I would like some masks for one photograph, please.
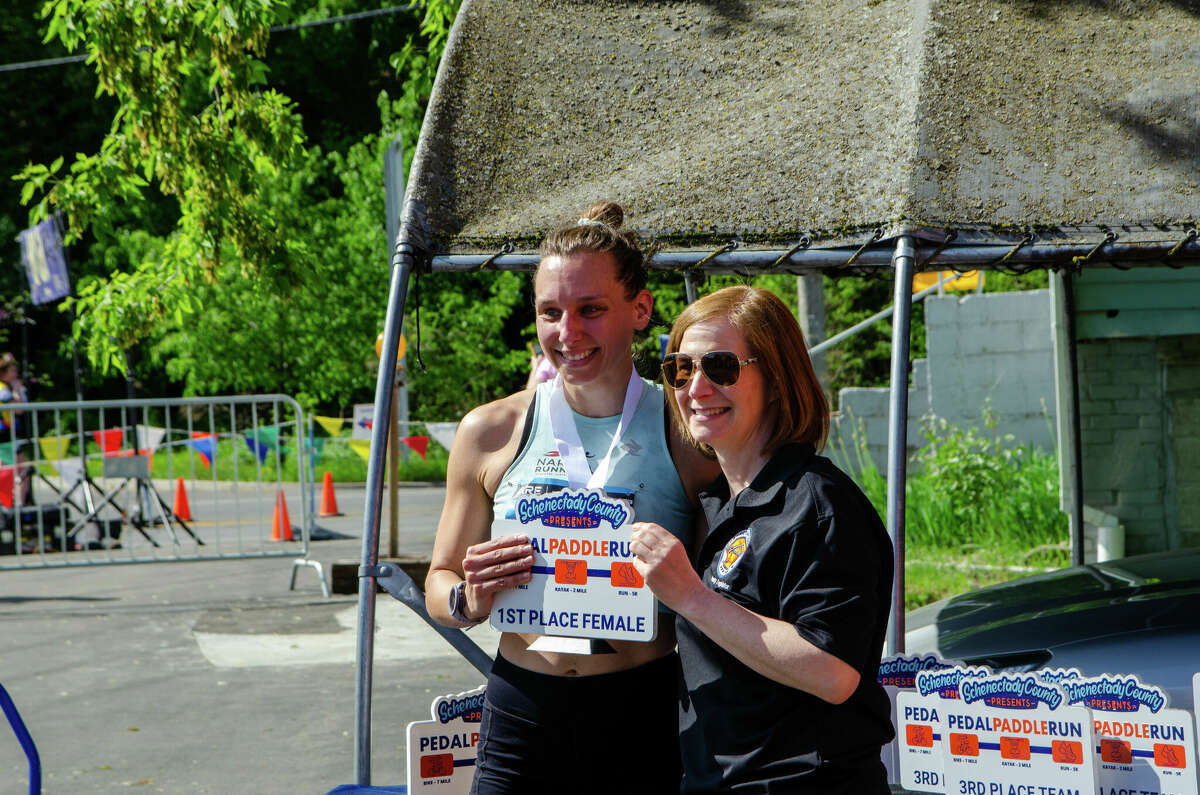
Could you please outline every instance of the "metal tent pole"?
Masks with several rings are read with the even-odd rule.
[[[376,420],[373,424],[368,463],[362,541],[362,569],[359,574],[357,637],[357,658],[355,730],[355,782],[361,786],[369,786],[371,774],[371,702],[376,578],[367,573],[378,565],[378,533],[389,422]],[[414,250],[407,241],[403,224],[392,262],[392,271],[374,403],[374,418],[388,418],[391,413],[396,361],[409,277],[414,264]]]
[[[1070,390],[1070,452],[1073,464],[1069,506],[1069,526],[1071,550],[1071,561],[1073,566],[1082,566],[1084,561],[1083,481],[1078,348],[1076,338],[1076,309],[1073,274],[1067,271],[1062,277],[1065,311],[1065,331]]]
[[[892,260],[895,276],[889,411],[889,436],[887,486],[887,526],[894,550],[893,608],[885,644],[885,656],[904,652],[904,571],[905,549],[905,497],[908,409],[908,371],[911,316],[911,298],[915,261],[913,239],[907,235],[897,239]]]
[[[355,742],[355,781],[358,786],[369,786],[371,774],[371,709],[376,586],[382,586],[395,598],[406,605],[439,634],[485,677],[491,670],[493,659],[461,630],[440,625],[428,614],[423,592],[398,565],[379,563],[379,531],[388,436],[391,423],[377,420],[373,425],[367,475],[359,585],[358,615]],[[376,389],[374,412],[376,418],[390,417],[393,406],[393,385],[398,363],[397,354],[405,307],[409,275],[413,272],[419,245],[415,241],[422,211],[411,201],[406,207],[393,259],[392,274]]]
[[[1114,242],[1106,244],[1100,254],[1095,253],[1096,243],[1035,243],[1023,246],[997,243],[982,244],[920,245],[915,251],[923,262],[936,253],[937,264],[944,268],[997,268],[1001,259],[1006,267],[1065,265],[1080,257],[1088,258],[1089,266],[1101,267],[1114,261],[1125,263],[1143,262],[1193,264],[1200,258],[1200,238],[1180,244],[1170,240],[1150,242]],[[785,249],[733,249],[713,255],[706,251],[665,251],[657,253],[647,266],[655,270],[676,270],[693,268],[704,259],[703,273],[735,272],[758,268],[787,273],[792,269],[824,269],[844,267],[855,252],[853,247],[836,248],[809,248],[789,252]],[[537,253],[513,253],[500,255],[480,254],[437,255],[432,259],[432,269],[436,272],[474,271],[486,262],[489,268],[497,270],[533,270],[539,259]],[[892,265],[892,252],[885,248],[866,248],[854,258],[854,267],[884,269]]]

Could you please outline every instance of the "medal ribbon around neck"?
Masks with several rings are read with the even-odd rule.
[[[561,374],[556,375],[551,388],[550,399],[550,413],[551,429],[556,441],[570,488],[601,489],[607,480],[613,454],[626,430],[630,427],[645,384],[631,365],[631,376],[627,387],[620,419],[607,452],[594,471],[589,470],[585,453],[575,421],[566,399]]]

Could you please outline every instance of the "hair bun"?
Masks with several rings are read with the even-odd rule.
[[[602,201],[594,204],[582,215],[586,218],[605,224],[613,229],[621,229],[624,218],[624,212],[620,205],[610,201]]]

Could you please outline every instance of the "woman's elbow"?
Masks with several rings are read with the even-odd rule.
[[[827,702],[834,705],[842,704],[850,698],[857,689],[860,682],[859,672],[838,659],[824,682],[823,692],[817,693],[818,697]]]

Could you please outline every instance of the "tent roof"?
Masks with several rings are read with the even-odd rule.
[[[1124,237],[1172,238],[1200,212],[1200,0],[834,0],[824,3],[767,0],[619,1],[465,0],[448,44],[414,160],[408,196],[425,204],[433,246],[437,252],[493,252],[507,242],[532,251],[544,233],[600,197],[625,205],[631,225],[676,248],[718,246],[735,236],[750,244],[785,247],[805,233],[829,246],[863,241],[863,230],[937,235],[948,227],[983,241],[1019,239],[1021,227],[1037,229],[1040,238],[1095,239],[1096,228],[1125,228]]]

